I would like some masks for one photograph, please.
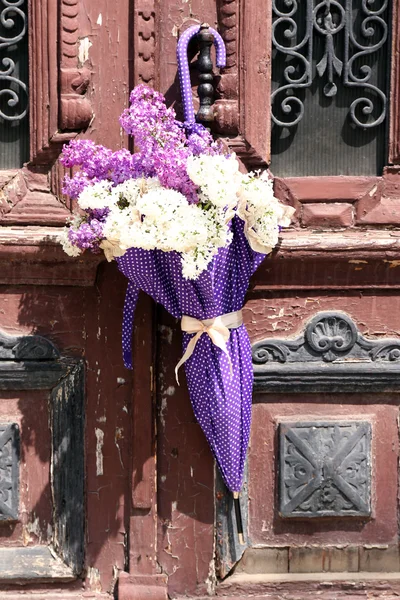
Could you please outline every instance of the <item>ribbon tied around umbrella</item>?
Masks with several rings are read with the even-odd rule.
[[[179,368],[191,357],[198,341],[203,334],[208,334],[214,345],[221,349],[227,357],[229,363],[231,375],[232,373],[232,362],[226,344],[230,336],[230,330],[241,326],[243,322],[242,311],[238,310],[218,317],[214,319],[201,320],[185,315],[181,318],[181,330],[190,334],[195,334],[188,344],[185,352],[175,369],[176,380],[179,386],[178,372]]]

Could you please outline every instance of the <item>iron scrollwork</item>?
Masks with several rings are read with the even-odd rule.
[[[1,83],[0,96],[8,97],[6,104],[11,110],[21,105],[21,110],[5,112],[4,108],[0,108],[0,117],[6,121],[20,121],[27,115],[27,107],[23,108],[21,97],[23,95],[27,98],[28,92],[27,85],[17,75],[17,70],[15,61],[9,56],[3,55],[1,59],[2,67],[0,70],[0,85]],[[0,50],[10,52],[23,40],[27,32],[26,0],[0,0]]]
[[[338,94],[337,81],[341,76],[343,85],[350,88],[360,88],[362,92],[361,96],[353,101],[349,108],[349,116],[355,125],[362,128],[372,128],[382,123],[386,117],[387,101],[386,94],[373,83],[373,69],[368,63],[385,44],[388,38],[388,25],[384,18],[388,8],[388,0],[361,0],[361,5],[355,18],[353,0],[323,0],[319,2],[314,0],[307,0],[304,18],[299,16],[299,0],[273,0],[273,8],[274,20],[272,30],[272,39],[273,49],[284,56],[287,64],[283,71],[282,77],[283,83],[272,93],[272,120],[278,126],[290,128],[298,124],[305,114],[303,100],[296,95],[296,91],[311,87],[314,79],[313,57],[315,53],[315,36],[322,38],[324,48],[322,57],[318,57],[315,66],[316,75],[327,80],[323,89],[324,96],[331,98]],[[374,5],[380,3],[379,7],[374,9]]]

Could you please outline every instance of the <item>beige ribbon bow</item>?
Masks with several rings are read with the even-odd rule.
[[[208,334],[215,346],[219,347],[223,351],[227,357],[230,365],[231,372],[232,374],[232,366],[230,357],[227,349],[226,344],[230,336],[230,329],[234,329],[240,327],[243,322],[242,311],[240,310],[217,317],[213,319],[201,320],[188,316],[184,315],[181,321],[181,328],[184,332],[195,335],[189,342],[185,352],[175,369],[176,380],[179,386],[178,372],[179,368],[188,360],[193,353],[197,342],[204,333]]]

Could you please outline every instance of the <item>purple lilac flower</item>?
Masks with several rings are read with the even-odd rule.
[[[72,177],[65,175],[63,182],[62,192],[68,196],[72,199],[76,199],[86,186],[92,182],[90,180],[81,170]]]
[[[104,207],[106,208],[98,209],[88,210],[84,212],[87,212],[89,216],[89,220],[94,219],[98,221],[103,223],[108,215],[110,211],[108,207]]]
[[[68,231],[68,237],[71,243],[82,250],[89,249],[94,252],[99,252],[99,245],[104,238],[103,231],[103,224],[95,218],[93,218],[88,221],[83,223],[76,229],[70,228]]]
[[[120,118],[120,123],[127,133],[134,136],[139,152],[133,155],[125,149],[114,152],[89,140],[74,140],[64,147],[60,162],[68,168],[79,166],[81,171],[72,177],[65,176],[63,192],[73,198],[77,198],[85,186],[107,179],[115,185],[132,178],[158,176],[163,186],[179,191],[185,195],[190,204],[198,201],[197,188],[187,175],[186,164],[189,156],[203,154],[223,154],[220,146],[214,142],[211,135],[200,123],[181,123],[176,120],[174,108],[167,108],[162,94],[144,85],[139,85],[132,92],[130,98],[130,107],[123,112]]]

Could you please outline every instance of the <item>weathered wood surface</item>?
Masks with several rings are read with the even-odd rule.
[[[50,406],[52,437],[52,460],[51,467],[52,479],[54,531],[53,537],[54,545],[58,554],[73,571],[77,575],[81,573],[84,567],[85,537],[85,443],[84,439],[85,423],[85,379],[83,361],[72,366],[59,384],[52,390]]]
[[[15,548],[0,548],[0,584],[11,583],[20,583],[61,582],[73,581],[75,577],[71,569],[65,565],[59,557],[47,546],[35,546],[37,547]]]
[[[82,592],[64,592],[52,589],[46,589],[36,590],[32,593],[25,590],[9,592],[5,591],[1,592],[2,596],[2,600],[110,600],[110,595],[106,593]]]

